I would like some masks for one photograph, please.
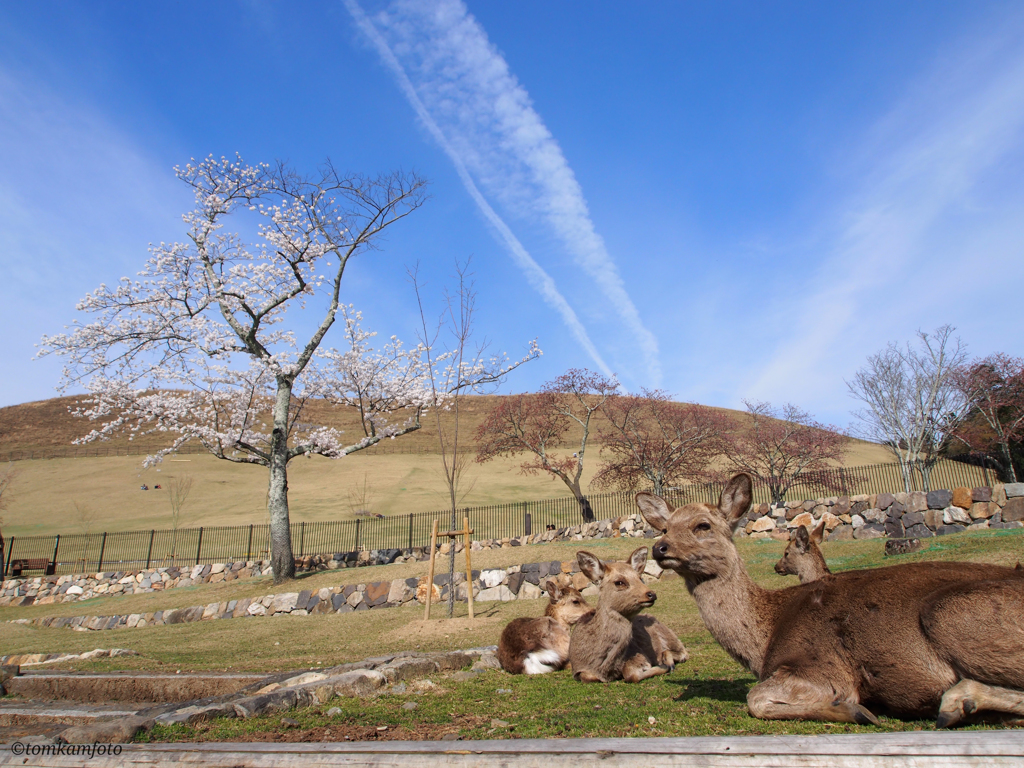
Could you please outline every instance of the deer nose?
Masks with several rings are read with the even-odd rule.
[[[647,600],[653,603],[657,598],[657,597],[656,593],[652,591],[648,591],[647,594]]]
[[[656,557],[661,556],[665,556],[668,551],[668,547],[665,542],[661,541],[656,544],[653,548],[654,553]]]

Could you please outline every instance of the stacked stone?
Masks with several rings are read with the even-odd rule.
[[[269,575],[273,572],[269,561],[197,565],[191,568],[169,567],[127,572],[106,572],[89,575],[72,575],[11,579],[4,582],[0,591],[0,606],[58,603],[70,602],[106,594],[137,594],[200,584]],[[557,541],[603,538],[655,536],[657,532],[645,531],[640,515],[636,514],[519,537],[472,541],[471,551],[484,551]],[[429,559],[429,547],[415,547],[411,549],[367,550],[319,557],[320,561],[330,569],[423,561]],[[445,541],[439,548],[440,554],[448,554],[454,543]],[[455,550],[458,554],[464,550],[463,542],[454,542]]]
[[[0,606],[63,603],[104,595],[149,593],[168,589],[268,575],[272,572],[269,561],[243,562],[197,565],[193,567],[164,567],[135,571],[100,572],[88,575],[47,576],[4,581],[0,599]],[[28,604],[24,598],[32,598]]]
[[[740,523],[739,536],[788,540],[792,531],[801,526],[812,528],[824,520],[828,540],[890,538],[923,538],[960,532],[968,529],[1017,528],[1024,526],[1024,482],[990,487],[953,489],[924,492],[868,494],[786,502],[782,507],[773,507],[767,504],[755,505]]]
[[[149,613],[106,616],[42,617],[34,619],[21,619],[11,622],[45,627],[100,631],[109,629],[167,625],[210,620],[290,615],[295,616],[329,613],[343,613],[404,606],[415,601],[426,579],[408,578],[262,596]],[[474,600],[479,601],[507,601],[521,599],[536,599],[546,594],[544,587],[547,580],[561,576],[586,595],[596,597],[598,589],[579,570],[578,564],[575,560],[567,562],[556,561],[512,566],[506,569],[493,569],[473,572]],[[434,577],[436,599],[446,600],[450,586],[448,573]],[[652,560],[647,561],[644,578],[647,583],[659,579],[664,571]],[[466,574],[456,573],[453,582],[458,600],[466,600]]]

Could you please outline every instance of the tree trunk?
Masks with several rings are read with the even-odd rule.
[[[1017,477],[1008,441],[1003,441],[1000,443],[1005,460],[1005,464],[1007,468],[1006,475],[1007,473],[1009,482],[1017,483]]]
[[[290,524],[288,500],[287,466],[288,460],[287,427],[291,393],[291,382],[279,378],[277,396],[274,409],[274,425],[271,441],[267,505],[270,522],[271,560],[275,584],[294,578],[295,568],[290,536]]]

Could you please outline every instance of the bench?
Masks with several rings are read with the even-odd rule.
[[[12,560],[10,564],[10,577],[20,577],[23,571],[27,571],[42,570],[46,576],[55,575],[55,563],[45,558],[26,558]]]

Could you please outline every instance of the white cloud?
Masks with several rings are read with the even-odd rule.
[[[556,310],[602,370],[609,371],[576,316],[547,273],[533,259],[484,196],[488,195],[516,217],[543,221],[574,260],[595,283],[636,343],[648,372],[648,379],[658,385],[661,375],[657,340],[643,323],[602,240],[595,230],[581,189],[557,142],[531,105],[528,94],[510,72],[507,64],[460,0],[442,0],[432,3],[398,0],[371,20],[354,0],[345,0],[347,7],[393,73],[425,126],[452,160],[466,188],[533,285]]]

